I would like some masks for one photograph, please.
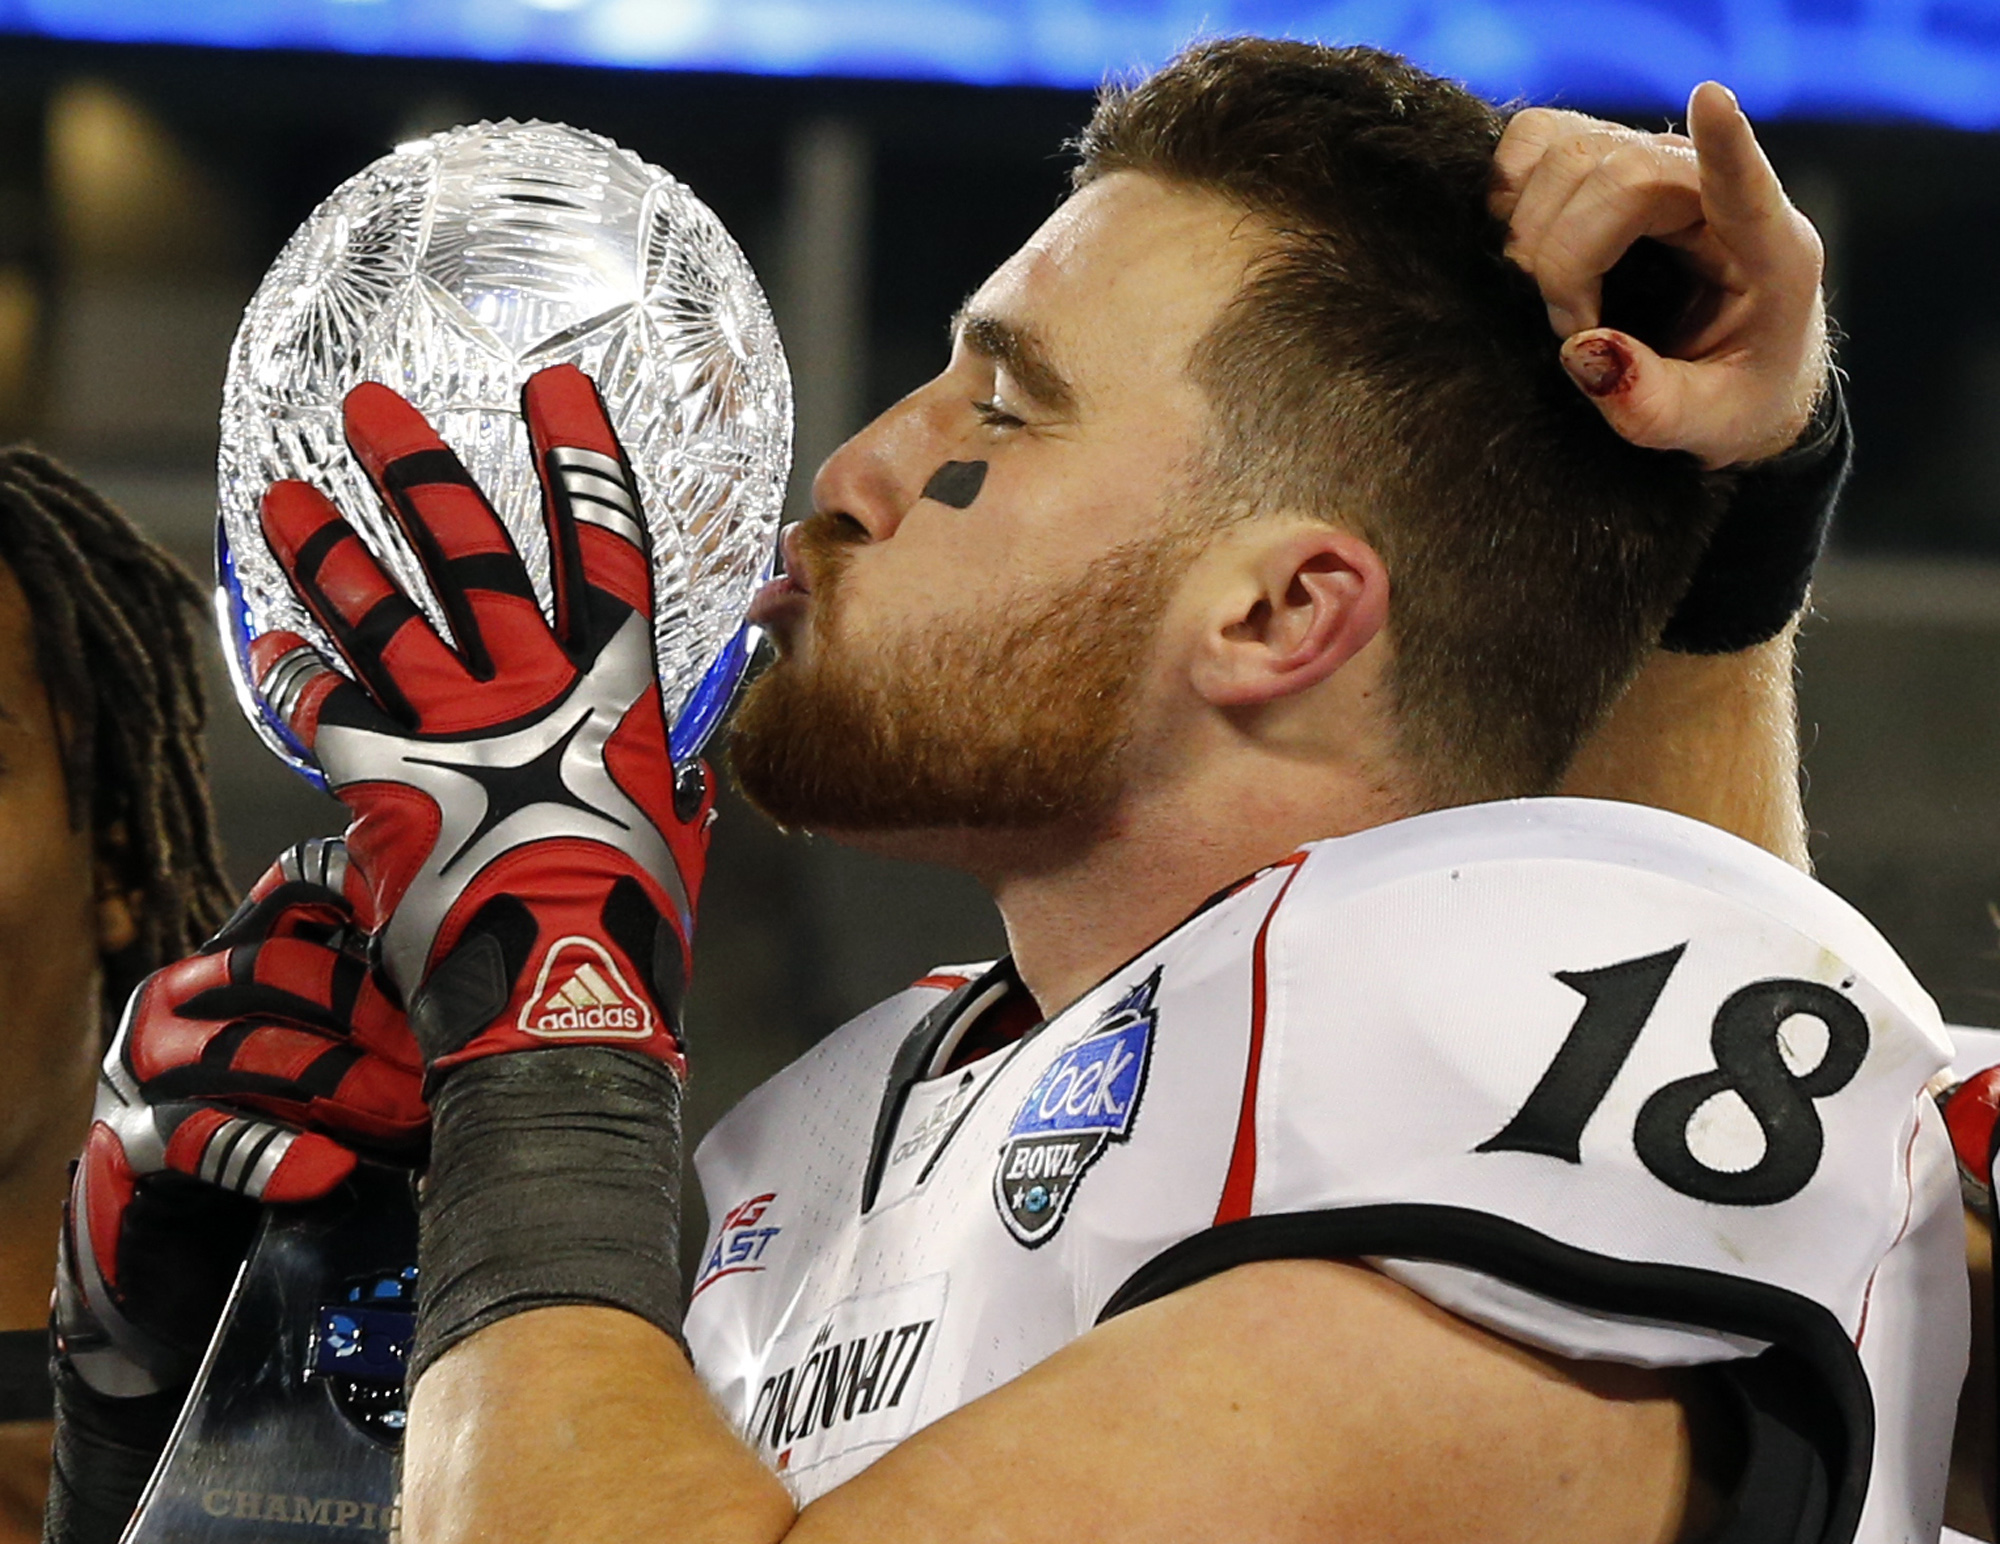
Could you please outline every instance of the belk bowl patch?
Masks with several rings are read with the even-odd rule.
[[[1014,1238],[1033,1248],[1054,1235],[1084,1174],[1112,1142],[1127,1141],[1143,1090],[1156,1018],[1154,1000],[1162,973],[1159,969],[1103,1013],[1086,1036],[1059,1054],[1035,1083],[1011,1121],[995,1172],[995,1197],[1002,1218]]]

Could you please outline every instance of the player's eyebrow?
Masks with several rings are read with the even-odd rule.
[[[1030,399],[1057,416],[1075,417],[1078,393],[1055,365],[1043,339],[1032,328],[983,313],[961,310],[953,320],[952,335],[974,352],[1004,369]]]

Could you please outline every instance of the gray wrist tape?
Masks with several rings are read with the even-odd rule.
[[[433,1097],[433,1145],[420,1208],[419,1311],[408,1379],[411,1388],[431,1362],[472,1333],[515,1313],[558,1304],[597,1304],[631,1311],[679,1339],[682,1309],[678,1250],[681,1150],[679,1081],[669,1067],[650,1058],[601,1047],[567,1047],[489,1057],[452,1069],[440,1080]]]

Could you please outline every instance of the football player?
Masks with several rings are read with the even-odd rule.
[[[88,1123],[95,1073],[108,1033],[102,1002],[120,1005],[139,979],[187,951],[226,911],[227,892],[212,835],[203,766],[201,691],[196,647],[205,608],[200,590],[174,561],[75,477],[38,452],[0,447],[0,972],[8,985],[0,1009],[0,1393],[0,1541],[38,1537],[49,1458],[48,1289],[70,1160]]]
[[[529,382],[524,406],[548,510],[555,615],[546,622],[498,521],[429,425],[383,387],[348,399],[348,441],[411,537],[453,625],[447,647],[315,489],[279,484],[263,513],[274,550],[352,668],[351,681],[284,634],[258,643],[259,682],[355,813],[345,855],[263,892],[228,955],[155,980],[130,1013],[71,1209],[72,1321],[100,1371],[147,1348],[122,1223],[142,1163],[277,1199],[323,1190],[383,1131],[396,1065],[381,1002],[348,966],[284,964],[268,942],[288,905],[353,916],[408,1010],[431,1116],[402,1527],[414,1539],[1270,1538],[1894,1540],[1935,1536],[1965,1335],[1964,1270],[1949,1149],[1927,1086],[1949,1057],[1933,1008],[1879,934],[1800,871],[1787,642],[1847,447],[1826,365],[1818,247],[1721,87],[1697,91],[1685,140],[1536,111],[1503,120],[1462,90],[1373,51],[1239,40],[1201,46],[1097,110],[1072,198],[967,302],[946,369],[835,454],[757,612],[781,647],[736,723],[735,773],[775,819],[980,875],[1006,916],[1009,958],[935,973],[844,1028],[728,1116],[699,1155],[716,1230],[688,1305],[674,1280],[683,986],[705,844],[705,790],[671,770],[650,654],[650,586],[636,486],[587,379],[559,368]],[[1647,327],[1621,324],[1604,277],[1641,236],[1675,247],[1700,292]],[[285,1034],[251,1108],[159,1104],[148,1079],[220,1068]]]

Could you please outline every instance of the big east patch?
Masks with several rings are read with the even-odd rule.
[[[1161,975],[1159,969],[1100,1016],[1086,1036],[1059,1054],[1043,1072],[1019,1107],[1009,1127],[995,1171],[995,1198],[1003,1221],[1016,1239],[1032,1248],[1046,1241],[1057,1229],[1084,1174],[1112,1142],[1127,1141],[1142,1094],[1156,1020],[1154,1002]]]

